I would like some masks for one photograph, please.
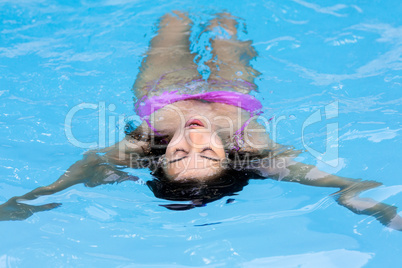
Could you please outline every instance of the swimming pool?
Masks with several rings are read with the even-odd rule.
[[[402,49],[401,4],[397,1],[368,4],[362,1],[347,3],[308,1],[258,1],[253,3],[225,1],[208,2],[160,1],[145,3],[127,0],[54,2],[53,1],[1,1],[0,92],[0,203],[54,181],[89,148],[97,145],[104,146],[117,140],[123,130],[119,121],[134,115],[131,88],[159,16],[176,9],[188,10],[198,24],[204,22],[214,13],[224,9],[244,19],[248,31],[240,36],[253,41],[259,55],[253,66],[262,73],[258,85],[266,112],[277,118],[274,133],[278,142],[309,150],[301,155],[303,161],[342,176],[380,181],[385,185],[363,194],[400,207],[402,203],[400,176],[401,124],[401,59]],[[155,198],[144,182],[151,178],[147,170],[130,170],[143,180],[88,188],[78,185],[59,193],[34,200],[29,204],[62,203],[60,208],[35,214],[24,221],[1,221],[0,267],[184,267],[188,266],[227,267],[382,267],[402,265],[399,257],[401,233],[388,229],[371,217],[357,215],[338,205],[330,195],[337,189],[312,187],[270,180],[253,180],[229,203],[228,197],[189,211],[171,211],[158,205],[172,203]],[[312,153],[326,151],[326,136],[335,137],[335,132],[327,132],[328,124],[338,124],[338,138],[331,148],[337,148],[339,162],[336,167],[322,164]],[[335,102],[339,105],[338,116],[324,119],[325,106]],[[323,120],[307,125],[308,117],[320,110]],[[67,118],[71,119],[72,135],[66,135]]]

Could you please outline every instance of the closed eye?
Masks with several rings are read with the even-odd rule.
[[[167,162],[170,164],[180,161],[188,157],[186,156],[180,158]]]
[[[217,162],[218,162],[221,160],[214,158],[209,157],[202,155],[199,156],[202,158],[203,158]]]
[[[201,153],[206,151],[210,151],[214,152],[211,147],[205,147],[207,148],[203,148],[203,151],[202,149]]]
[[[214,158],[209,157],[202,155],[199,156],[202,158],[216,162],[218,162],[221,160]],[[185,156],[168,162],[170,164],[180,161],[188,157],[189,156]]]
[[[181,148],[176,148],[173,154],[173,155],[178,157],[182,157],[186,155],[188,155],[188,151],[185,150]]]
[[[180,157],[178,158],[168,162],[170,164],[180,161],[188,157],[187,155],[188,153],[187,151],[181,148],[176,148],[173,154],[173,155],[178,156]],[[183,153],[185,154],[183,157]],[[181,157],[179,156],[182,155]]]
[[[201,153],[200,157],[210,160],[217,162],[221,161],[220,160],[216,158],[210,156],[216,156],[216,152],[210,147],[207,147],[205,148],[201,151]],[[205,155],[204,153],[207,152],[206,154],[208,155]]]

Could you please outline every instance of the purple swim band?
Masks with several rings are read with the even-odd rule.
[[[249,112],[251,116],[259,114],[262,107],[261,103],[254,97],[250,95],[237,92],[227,91],[217,91],[194,94],[178,94],[177,95],[178,91],[174,91],[170,92],[165,92],[158,96],[154,96],[150,98],[145,97],[141,100],[137,102],[135,107],[137,112],[141,119],[148,119],[151,114],[167,105],[180,101],[189,100],[202,100],[217,103],[221,103],[238,107]]]

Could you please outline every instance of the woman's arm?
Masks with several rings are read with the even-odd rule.
[[[78,161],[71,166],[58,180],[47,186],[39,187],[21,196],[17,196],[12,198],[0,206],[0,220],[22,220],[27,218],[36,212],[52,209],[61,205],[58,203],[53,203],[39,206],[35,206],[22,203],[19,201],[32,200],[45,195],[50,195],[63,190],[77,184],[82,183],[86,186],[93,187],[103,184],[107,184],[118,183],[127,180],[137,180],[138,178],[130,175],[120,170],[125,167],[129,167],[136,168],[137,161],[131,161],[134,157],[143,156],[145,151],[149,148],[147,141],[135,140],[130,136],[126,136],[122,141],[110,147],[100,150],[92,150],[84,154],[83,159]]]
[[[254,171],[261,176],[274,179],[281,181],[295,182],[306,185],[314,186],[339,188],[339,191],[333,194],[339,204],[358,214],[373,216],[383,224],[391,228],[402,231],[402,219],[397,213],[397,207],[376,201],[370,198],[362,198],[358,196],[362,192],[382,185],[381,183],[373,181],[366,181],[359,179],[352,179],[329,174],[320,170],[313,165],[309,165],[294,161],[294,159],[300,152],[276,143],[270,139],[265,127],[257,122],[257,120],[253,120],[246,129],[245,152],[249,151],[253,155],[257,154],[266,158],[253,160],[246,164],[247,168]]]
[[[373,181],[366,181],[358,179],[352,179],[329,174],[320,170],[313,165],[309,165],[294,161],[291,157],[282,157],[278,156],[271,159],[262,159],[259,163],[254,165],[254,170],[262,176],[272,178],[281,181],[296,182],[301,184],[314,186],[339,188],[340,190],[333,194],[339,204],[358,214],[373,216],[383,224],[393,229],[402,231],[402,219],[397,213],[397,207],[376,201],[370,198],[362,198],[358,196],[362,192],[382,185],[381,183]]]

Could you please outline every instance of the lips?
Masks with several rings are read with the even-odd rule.
[[[186,127],[193,128],[204,127],[204,125],[200,120],[196,119],[192,119],[188,121],[187,122],[185,126]]]

